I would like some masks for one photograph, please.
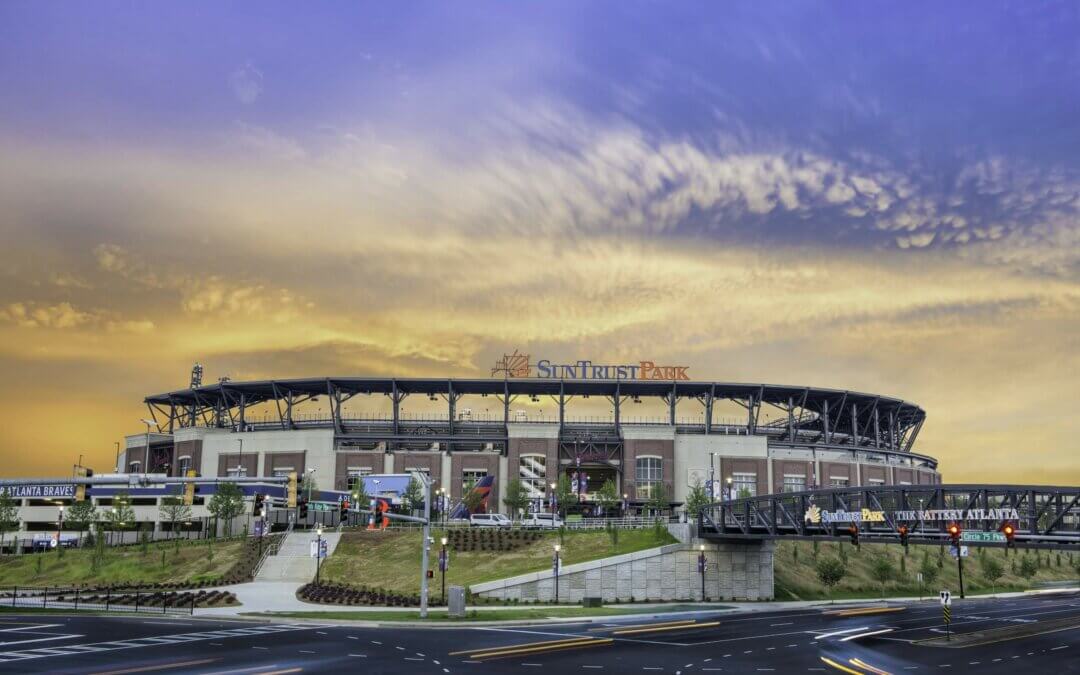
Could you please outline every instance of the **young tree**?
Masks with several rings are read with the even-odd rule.
[[[169,523],[171,533],[176,543],[176,550],[179,550],[178,525],[191,519],[192,515],[192,511],[191,507],[185,504],[182,498],[174,495],[163,498],[159,511],[160,517],[163,522]]]
[[[895,577],[895,568],[890,558],[883,554],[876,557],[871,566],[871,573],[873,578],[881,584],[883,599],[885,594],[885,587],[887,583]]]
[[[18,505],[16,501],[12,499],[6,490],[0,492],[0,551],[3,550],[4,539],[7,533],[17,531],[19,527],[18,512]]]
[[[316,497],[319,490],[317,480],[312,472],[305,472],[298,486],[298,494],[310,501],[310,500]]]
[[[932,562],[928,554],[925,553],[919,571],[922,575],[923,579],[923,584],[927,586],[933,586],[940,572],[940,568]]]
[[[136,518],[135,513],[131,505],[131,499],[129,495],[126,491],[117,492],[113,499],[112,509],[107,512],[105,519],[112,529],[122,533],[125,529],[134,525]]]
[[[75,502],[67,509],[65,515],[65,522],[80,533],[80,540],[79,544],[81,545],[81,533],[90,528],[97,518],[97,510],[89,499]]]
[[[1028,556],[1026,555],[1020,560],[1019,571],[1020,576],[1026,579],[1030,579],[1036,575],[1038,571],[1038,565]]]
[[[991,556],[987,555],[980,560],[980,566],[982,575],[987,581],[991,583],[992,589],[992,593],[996,592],[996,582],[1004,575],[1004,568],[1002,564]]]
[[[658,516],[662,514],[669,506],[669,502],[664,483],[661,481],[653,484],[653,488],[647,501],[647,508]]]
[[[232,521],[243,512],[243,493],[235,483],[226,482],[218,485],[216,492],[207,505],[208,510],[216,519],[224,521],[226,538],[232,535]]]
[[[567,512],[568,506],[576,501],[576,496],[572,490],[571,482],[568,475],[562,474],[557,481],[555,493],[559,513],[564,516]]]
[[[819,580],[826,588],[826,593],[830,595],[832,587],[840,583],[846,573],[846,567],[843,562],[836,558],[824,557],[819,559],[815,567],[815,570]]]
[[[479,512],[484,500],[483,495],[475,490],[476,481],[471,481],[465,486],[462,501],[466,509],[470,515]]]
[[[620,499],[617,487],[614,481],[610,479],[605,481],[596,494],[596,500],[601,508],[604,515],[607,516],[614,508]]]
[[[506,491],[506,495],[503,499],[504,504],[510,513],[512,518],[519,518],[523,512],[528,507],[530,500],[526,487],[519,478],[514,478],[507,482]]]
[[[710,503],[709,497],[700,480],[697,480],[690,489],[687,495],[685,506],[687,513],[688,519],[696,519],[701,509]]]
[[[423,490],[420,481],[413,477],[411,477],[404,493],[402,493],[402,503],[404,508],[411,513],[423,507]]]

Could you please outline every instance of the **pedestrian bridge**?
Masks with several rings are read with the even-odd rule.
[[[1018,547],[1080,551],[1080,487],[963,484],[923,486],[859,486],[757,496],[714,503],[703,508],[699,515],[699,536],[706,540],[721,541],[784,539],[849,539],[857,536],[860,543],[901,543],[902,538],[913,543],[941,544],[951,542],[950,526],[959,526],[963,545],[1006,546],[1005,528],[1011,525],[1013,542]]]

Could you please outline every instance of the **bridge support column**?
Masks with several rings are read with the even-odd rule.
[[[695,539],[687,555],[692,559],[687,562],[693,565],[700,545],[704,544],[709,566],[705,579],[706,599],[710,601],[771,600],[774,596],[774,553],[775,545],[773,541],[718,542]],[[700,585],[700,576],[694,578]]]

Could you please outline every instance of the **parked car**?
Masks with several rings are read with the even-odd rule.
[[[470,525],[473,527],[494,527],[509,528],[512,526],[512,522],[505,514],[493,513],[491,514],[472,514],[469,518]]]
[[[533,513],[525,516],[521,521],[522,527],[529,528],[557,528],[563,526],[563,521],[557,514],[547,513]]]

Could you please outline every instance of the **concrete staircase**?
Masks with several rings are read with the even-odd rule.
[[[310,545],[317,538],[313,532],[305,531],[293,531],[284,538],[277,554],[268,557],[256,577],[255,582],[295,582],[306,583],[312,581],[315,575],[316,559],[310,556]],[[323,532],[322,539],[327,542],[328,555],[332,555],[341,537],[339,533]]]

